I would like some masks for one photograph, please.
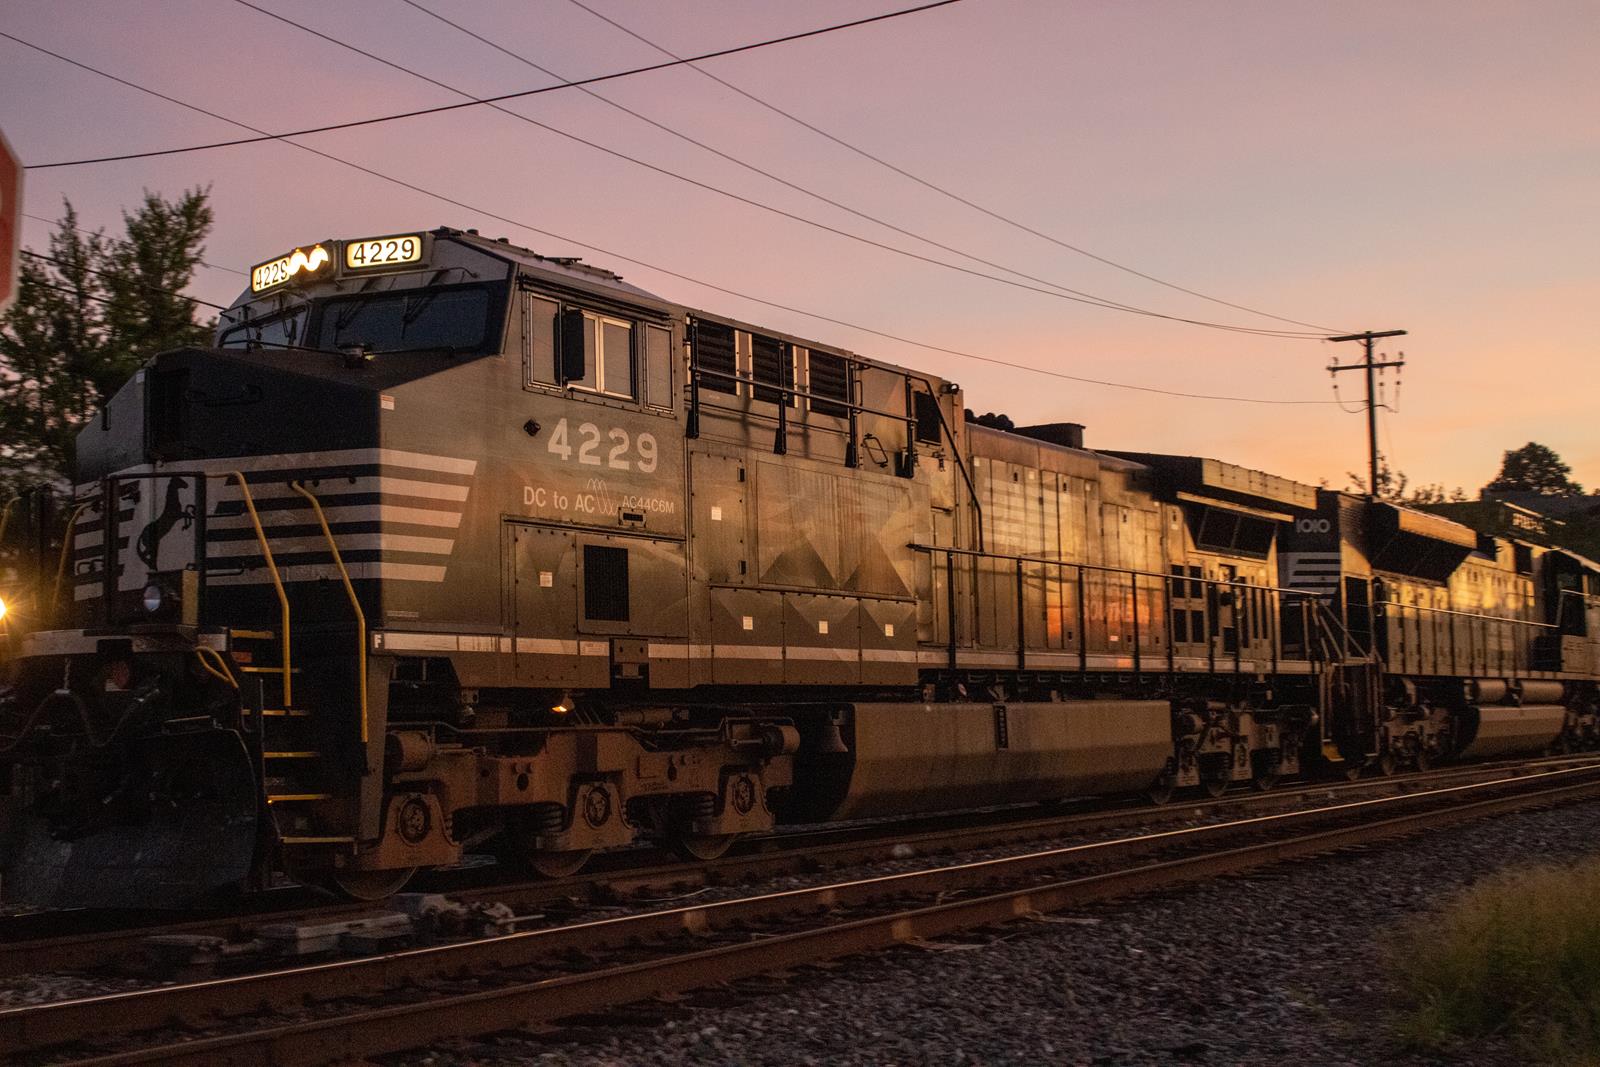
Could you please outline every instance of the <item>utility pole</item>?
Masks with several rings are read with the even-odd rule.
[[[1364,346],[1364,362],[1346,365],[1333,364],[1328,367],[1330,372],[1336,374],[1343,371],[1359,369],[1365,369],[1366,397],[1369,446],[1369,461],[1368,500],[1376,501],[1378,494],[1379,458],[1375,387],[1375,371],[1381,368],[1400,367],[1404,365],[1404,358],[1383,362],[1374,362],[1374,343],[1377,339],[1407,335],[1405,330],[1369,331],[1362,333],[1326,338],[1331,342],[1362,341]]]

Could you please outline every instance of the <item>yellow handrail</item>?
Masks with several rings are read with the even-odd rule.
[[[247,481],[240,471],[231,471],[225,478],[235,480],[238,484],[273,583],[280,607],[280,621],[283,693],[284,708],[292,706],[291,626],[289,602],[277,567],[258,515]]]
[[[51,599],[52,618],[58,610],[62,583],[64,579],[67,563],[73,550],[76,534],[76,522],[83,511],[90,506],[89,501],[75,506],[66,523]]]
[[[334,562],[340,574],[345,591],[356,616],[358,627],[358,668],[360,715],[360,738],[363,743],[368,742],[368,698],[366,662],[367,654],[367,626],[364,614],[321,505],[313,493],[300,482],[290,482],[291,488],[305,498],[312,507],[329,547]]]
[[[4,545],[4,539],[11,515],[16,505],[22,498],[22,494],[18,493],[11,497],[0,511],[0,546]]]
[[[198,662],[205,671],[238,691],[239,685],[227,663],[217,651],[207,646],[196,646],[195,651]],[[208,656],[216,662],[214,667]]]

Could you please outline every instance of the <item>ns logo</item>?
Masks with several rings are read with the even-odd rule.
[[[1306,534],[1326,534],[1332,531],[1329,519],[1317,517],[1303,517],[1295,520],[1295,529],[1297,533]]]

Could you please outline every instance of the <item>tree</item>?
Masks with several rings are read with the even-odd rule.
[[[136,210],[124,213],[125,236],[109,237],[101,230],[82,232],[70,200],[44,254],[24,256],[18,273],[18,301],[0,320],[0,498],[26,483],[70,481],[73,466],[72,441],[80,429],[149,356],[160,350],[207,341],[213,326],[195,320],[196,303],[180,294],[191,281],[213,219],[208,190],[191,189],[172,202],[147,191]]]
[[[1380,451],[1378,458],[1378,498],[1387,502],[1410,505],[1421,505],[1464,502],[1469,499],[1464,489],[1457,487],[1447,491],[1441,483],[1425,484],[1411,490],[1409,478],[1404,472],[1395,471]],[[1351,472],[1346,475],[1349,480],[1345,492],[1366,494],[1366,479],[1357,473]]]
[[[1500,473],[1484,488],[1483,492],[1510,491],[1533,492],[1548,496],[1569,497],[1584,495],[1582,486],[1571,479],[1571,467],[1552,449],[1536,442],[1530,442],[1521,448],[1504,452]]]

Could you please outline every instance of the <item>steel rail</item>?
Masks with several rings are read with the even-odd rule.
[[[79,1067],[118,1067],[134,1064],[207,1067],[217,1062],[308,1065],[347,1061],[485,1033],[535,1026],[668,994],[872,951],[1124,896],[1187,884],[1306,856],[1531,807],[1555,804],[1600,795],[1600,783],[1590,782],[1484,801],[1442,812],[1429,812],[1101,875],[853,921],[583,974],[520,984],[479,993],[449,996],[240,1034],[184,1042],[154,1049],[77,1061]]]
[[[1349,794],[1413,790],[1449,781],[1541,767],[1600,765],[1600,756],[1579,754],[1451,768],[1354,782],[1337,781],[1216,798],[1197,798],[1164,806],[1127,806],[1018,818],[1016,809],[987,813],[971,823],[905,831],[904,821],[805,831],[784,831],[748,840],[745,851],[707,862],[654,862],[660,854],[648,852],[645,864],[594,871],[561,879],[431,888],[462,902],[505,903],[524,908],[580,897],[615,900],[627,892],[797,872],[820,863],[834,867],[886,858],[889,848],[910,847],[918,855],[1015,844],[1071,834],[1183,819],[1226,810],[1277,807]],[[251,930],[265,924],[313,920],[331,922],[373,914],[374,905],[337,903],[302,907],[282,907],[247,913],[0,941],[0,977],[94,967],[141,953],[146,937],[171,934],[218,937],[231,941],[249,938]]]
[[[1418,827],[1565,798],[1600,796],[1600,775],[1592,768],[1576,768],[1276,814],[827,885],[583,922],[485,939],[252,975],[72,1000],[0,1012],[0,1047],[23,1051],[57,1046],[107,1033],[152,1031],[173,1024],[199,1027],[273,1006],[301,1006],[309,995],[348,997],[380,994],[445,977],[559,964],[564,954],[618,948],[649,940],[694,935],[796,916],[825,915],[835,909],[974,887],[1058,868],[1074,861],[1115,862],[1175,844],[1210,850],[1198,855],[982,897],[1009,901],[1010,913],[981,911],[957,924],[973,925],[1169,884],[1168,873],[1152,881],[1151,872],[1193,871],[1196,878],[1228,872],[1239,857],[1252,857],[1249,866],[1368,839],[1382,827]],[[490,1029],[502,1029],[582,1011],[566,995],[572,989],[614,1005],[680,985],[632,993],[633,966],[517,984],[511,989],[532,999],[534,1015],[505,1006],[506,989],[360,1015],[398,1021],[415,1011],[441,1022],[430,1038],[482,1031],[485,1019],[466,1010],[484,998],[505,1012]],[[103,1062],[213,1062],[222,1049],[252,1048],[248,1056],[227,1062],[302,1063],[405,1048],[417,1043],[387,1044],[382,1025],[371,1035],[376,1044],[347,1044],[349,1015],[117,1056]],[[863,947],[877,947],[956,928],[922,921],[974,903],[969,901],[837,925],[837,929],[874,931]],[[1275,829],[1300,834],[1302,828],[1330,818],[1382,814],[1407,805],[1432,805],[1442,800],[1464,800],[1451,806],[1236,848],[1237,837]],[[458,1005],[477,1030],[464,1030],[432,1009],[443,1003]],[[783,956],[747,961],[744,974],[781,968],[797,962]],[[669,975],[685,965],[676,959],[637,966],[639,975]],[[734,976],[724,966],[697,972],[703,982]],[[860,950],[824,940],[824,957]],[[1472,801],[1468,795],[1510,787],[1511,795]],[[828,928],[807,936],[826,938]]]

